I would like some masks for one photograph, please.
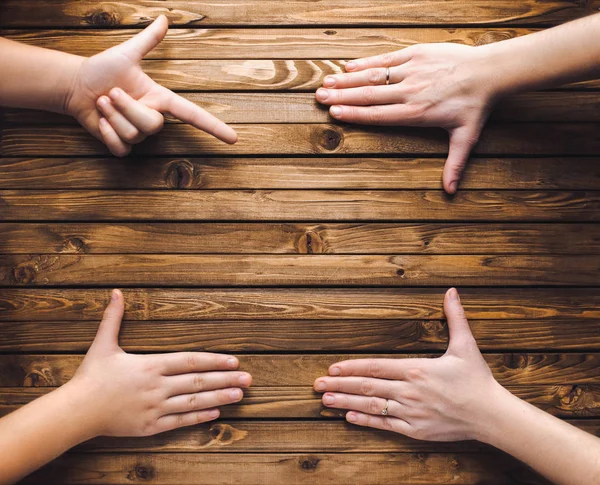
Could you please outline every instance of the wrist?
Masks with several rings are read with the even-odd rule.
[[[99,422],[98,417],[99,413],[95,412],[94,408],[96,400],[83,383],[78,380],[73,379],[61,387],[58,391],[62,392],[65,407],[68,411],[69,421],[69,425],[73,442],[70,446],[74,446],[78,444],[101,435],[102,423]]]
[[[476,73],[476,82],[484,92],[484,94],[490,105],[494,104],[501,98],[509,94],[511,90],[510,81],[507,76],[506,69],[500,65],[503,61],[503,56],[501,56],[495,44],[488,44],[475,47],[477,54],[473,69]]]
[[[77,86],[82,64],[86,58],[69,54],[65,54],[64,61],[61,66],[61,71],[57,79],[55,89],[55,95],[52,101],[52,111],[63,114],[74,116],[74,111],[72,105],[73,96]]]

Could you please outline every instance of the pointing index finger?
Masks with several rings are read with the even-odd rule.
[[[372,358],[374,359],[359,359],[343,361],[332,365],[329,369],[329,376],[354,376],[371,377],[384,379],[405,380],[407,370],[414,368],[428,359],[388,359],[384,358],[380,359]]]
[[[407,62],[411,59],[412,53],[412,49],[408,47],[401,50],[369,57],[358,59],[351,61],[346,64],[346,71],[351,72],[359,71],[370,68],[385,67],[393,67]]]

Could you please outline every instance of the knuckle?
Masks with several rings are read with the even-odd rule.
[[[370,359],[368,363],[368,369],[369,375],[373,376],[374,377],[379,377],[381,374],[381,367],[380,362],[376,359]]]
[[[387,67],[391,66],[392,65],[394,60],[394,56],[390,53],[385,53],[384,55],[383,53],[381,60],[383,65]]]
[[[196,355],[192,353],[188,353],[186,357],[187,361],[187,365],[189,372],[194,371],[197,367],[197,359]]]
[[[368,379],[363,379],[360,386],[360,391],[362,395],[368,396],[372,396],[374,393],[374,387],[372,381]]]
[[[133,143],[137,142],[140,136],[140,133],[138,129],[132,128],[133,129],[129,129],[123,134],[122,139],[128,143],[132,144]]]
[[[195,394],[191,394],[188,398],[188,405],[189,409],[195,409],[195,408],[197,404],[197,395]]]
[[[421,369],[417,367],[409,368],[406,372],[406,376],[408,380],[415,381],[423,380],[425,376],[425,372]]]
[[[161,131],[164,125],[164,118],[161,114],[157,114],[159,115],[154,119],[149,128],[148,134],[153,135]]]
[[[176,427],[183,427],[185,424],[185,419],[183,414],[177,414],[176,417]]]
[[[388,416],[384,416],[382,420],[383,427],[387,430],[394,430],[394,428],[392,420]]]
[[[206,385],[206,382],[204,377],[200,374],[195,374],[193,377],[193,387],[196,391],[197,392],[201,392],[205,389]]]
[[[369,105],[374,103],[375,99],[375,90],[371,87],[366,87],[362,89],[362,100],[365,104]]]
[[[380,73],[379,69],[373,68],[372,68],[367,71],[367,79],[370,84],[375,85],[379,84],[380,82]]]
[[[383,115],[383,111],[378,107],[372,107],[372,108],[368,110],[367,118],[368,122],[374,124],[378,124],[382,122],[384,118]]]
[[[370,414],[379,414],[381,410],[381,407],[379,403],[379,399],[375,397],[373,397],[369,399],[368,405],[368,409]]]

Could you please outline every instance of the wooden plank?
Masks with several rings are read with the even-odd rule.
[[[416,223],[327,223],[323,224],[297,223],[70,223],[0,223],[0,254],[30,254],[34,253],[57,254],[240,254],[484,254],[488,255],[529,254],[553,254],[596,255],[600,253],[600,226],[596,224],[512,223],[499,224],[485,223]]]
[[[196,154],[243,155],[328,155],[407,154],[441,155],[447,151],[447,135],[444,130],[432,128],[364,127],[353,125],[344,126],[332,124],[244,124],[234,125],[240,137],[236,145],[228,145],[193,127],[183,125],[168,125],[157,135],[134,147],[134,153],[142,155],[163,155],[176,156]],[[600,150],[600,123],[513,123],[490,124],[483,133],[480,141],[474,151],[473,155],[536,155],[541,156],[574,155],[596,155]],[[107,148],[82,128],[73,126],[56,127],[51,126],[3,127],[0,137],[0,155],[13,157],[107,155]]]
[[[244,399],[238,404],[221,407],[221,416],[225,419],[233,418],[238,419],[308,419],[341,419],[344,415],[343,410],[324,408],[321,403],[320,395],[316,394],[311,387],[304,386],[286,387],[253,387],[246,391]],[[520,398],[557,417],[600,417],[600,385],[561,384],[557,385],[506,386],[508,390]],[[51,387],[22,387],[20,388],[0,388],[0,416],[5,415],[32,400],[53,390]]]
[[[124,290],[127,320],[177,321],[198,320],[255,320],[259,319],[298,320],[414,320],[443,318],[442,307],[445,288],[433,288],[295,289],[272,288],[266,289],[183,289],[140,288]],[[489,289],[461,288],[461,299],[468,318],[485,320],[510,319],[535,320],[539,319],[570,318],[600,319],[600,290],[588,288],[569,289],[501,288]],[[0,294],[0,321],[99,320],[110,297],[109,289],[21,289],[4,289]]]
[[[580,384],[597,384],[600,377],[600,354],[596,353],[531,353],[483,354],[498,383],[505,385],[554,385],[574,382]],[[431,355],[409,354],[338,354],[324,355],[290,354],[266,354],[250,355],[239,356],[241,370],[249,372],[253,377],[253,385],[260,387],[285,387],[312,386],[316,378],[326,375],[328,367],[338,361],[357,358],[401,358],[432,357]],[[13,354],[1,354],[0,359],[0,387],[56,387],[62,385],[71,379],[84,356],[51,354],[45,355]]]
[[[600,191],[476,191],[462,190],[451,198],[441,191],[355,191],[293,190],[265,191],[253,190],[160,191],[18,190],[0,190],[0,219],[6,221],[137,221],[312,221],[316,222],[343,221],[398,221],[405,222],[448,221],[472,221],[517,222],[521,221],[576,222],[600,220]]]
[[[68,255],[40,254],[0,256],[0,287],[23,286],[70,286],[74,285],[123,286],[138,286],[159,281],[163,287],[273,286],[311,285],[316,286],[445,286],[459,285],[482,286],[600,286],[600,256],[584,255],[535,256],[487,255],[212,255],[182,255],[178,254],[156,255]]]
[[[449,29],[425,27],[421,28],[337,28],[236,28],[218,29],[184,28],[170,29],[163,41],[147,55],[147,59],[313,59],[319,56],[324,59],[336,59],[365,57],[403,48],[416,44],[434,42],[449,42],[474,46],[505,40],[539,31],[535,28],[453,28]],[[121,30],[109,29],[70,29],[66,30],[0,30],[0,36],[30,45],[57,50],[88,57],[127,40],[137,33],[137,29]]]
[[[193,321],[127,321],[122,324],[119,341],[126,351],[145,352],[182,351],[193,349],[214,352],[317,352],[367,351],[371,352],[418,351],[444,351],[448,344],[447,326],[444,320],[269,320],[258,319],[249,321],[236,321],[222,320],[201,322]],[[483,351],[510,349],[534,351],[551,349],[555,351],[567,350],[600,351],[600,324],[593,320],[562,319],[550,320],[473,320],[468,321],[479,346]],[[0,321],[0,352],[85,352],[91,344],[98,327],[97,321]]]
[[[441,189],[441,175],[446,158],[378,158],[368,157],[346,158],[212,158],[177,158],[132,157],[124,159],[103,158],[0,158],[0,188],[9,189],[258,189]],[[461,181],[461,189],[600,190],[600,176],[597,157],[513,158],[486,158],[471,158]]]
[[[189,485],[198,483],[198,477],[202,477],[202,483],[208,485],[228,485],[232,483],[243,483],[247,485],[269,485],[285,483],[343,485],[349,483],[367,483],[371,485],[388,485],[392,483],[437,485],[454,482],[466,485],[482,484],[501,485],[524,483],[534,485],[550,483],[537,475],[524,465],[509,456],[496,452],[487,454],[445,454],[441,453],[421,454],[322,454],[318,453],[302,454],[175,454],[85,454],[71,453],[64,455],[24,480],[22,484],[129,484],[135,480],[160,485]],[[357,477],[368,477],[368,481],[356,481]]]
[[[207,92],[205,93],[182,93],[183,97],[214,114],[227,123],[328,123],[331,119],[327,109],[317,103],[313,93],[219,93]],[[600,95],[595,92],[574,92],[558,91],[556,92],[539,92],[514,95],[502,100],[492,114],[491,119],[495,121],[514,122],[600,122]],[[71,117],[48,112],[32,110],[7,109],[0,113],[6,123],[23,124],[27,123],[36,124],[45,123],[49,124],[76,125],[76,120]],[[166,123],[180,123],[176,120],[167,116]]]
[[[467,4],[459,0],[453,0],[440,3],[433,0],[420,2],[417,9],[411,1],[379,0],[376,8],[359,0],[333,0],[326,2],[317,2],[309,0],[297,0],[282,2],[275,0],[231,0],[226,3],[201,0],[173,0],[167,5],[155,0],[112,2],[97,2],[89,0],[56,0],[50,5],[42,0],[4,0],[0,18],[0,27],[106,27],[145,26],[160,14],[167,15],[172,26],[273,25],[478,25],[486,24],[513,25],[543,25],[563,22],[592,13],[598,5],[596,0],[581,2],[574,0],[523,0],[516,2],[509,0],[474,0]]]

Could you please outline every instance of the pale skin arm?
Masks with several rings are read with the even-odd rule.
[[[70,115],[76,118],[86,130],[104,143],[115,156],[124,156],[131,151],[132,145],[161,130],[164,122],[163,114],[169,114],[228,143],[236,143],[237,135],[233,129],[196,105],[155,82],[142,71],[140,63],[143,57],[161,42],[168,30],[168,22],[165,16],[160,16],[147,28],[127,41],[92,57],[88,58],[17,43],[0,37],[0,106],[46,110]]]
[[[8,415],[0,420],[0,485],[12,484],[76,445],[97,436],[146,436],[185,426],[211,421],[219,417],[218,407],[240,401],[243,396],[242,388],[250,387],[252,380],[250,374],[236,370],[239,364],[236,358],[228,355],[192,352],[148,355],[127,354],[118,346],[118,334],[124,309],[123,294],[115,289],[108,305],[94,341],[76,374],[67,384]]]
[[[329,368],[329,376],[317,379],[314,386],[316,391],[325,393],[322,399],[325,406],[348,410],[346,417],[349,422],[358,425],[393,431],[416,439],[436,441],[455,441],[475,439],[497,447],[524,462],[558,485],[600,484],[600,439],[558,419],[517,398],[497,383],[479,350],[472,334],[456,289],[450,289],[445,296],[444,309],[448,322],[450,340],[447,352],[438,359],[374,359],[352,360],[336,363]],[[388,399],[388,416],[380,415],[386,404]]]
[[[338,120],[353,123],[387,125],[434,126],[445,128],[450,134],[449,152],[443,174],[443,187],[449,193],[455,193],[464,168],[495,103],[502,97],[515,92],[554,87],[567,83],[600,78],[600,13],[540,32],[488,45],[475,47],[453,44],[426,44],[411,46],[400,51],[352,61],[346,65],[347,74],[328,76],[316,94],[317,101],[330,106],[330,114]],[[386,67],[390,68],[390,85],[386,85]]]

